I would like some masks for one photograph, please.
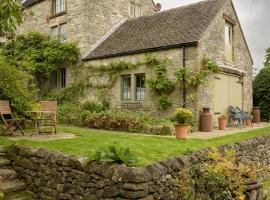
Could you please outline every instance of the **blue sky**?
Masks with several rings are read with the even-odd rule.
[[[254,60],[254,67],[259,68],[262,66],[265,59],[265,51],[270,45],[270,10],[269,12],[270,4],[270,0],[233,0],[239,18],[250,49]],[[162,3],[162,10],[168,9],[185,5],[192,3],[198,2],[200,0],[155,0],[156,3]]]

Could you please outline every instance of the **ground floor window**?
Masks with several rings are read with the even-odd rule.
[[[135,75],[136,81],[136,100],[141,100],[139,101],[145,100],[145,74],[137,74]]]
[[[121,76],[121,96],[122,100],[131,100],[131,75],[125,75]]]
[[[50,78],[50,89],[52,90],[65,88],[66,86],[66,68],[61,68],[51,73]]]
[[[66,69],[64,68],[62,68],[59,70],[60,74],[60,88],[65,88],[66,86]]]

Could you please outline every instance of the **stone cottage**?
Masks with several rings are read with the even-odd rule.
[[[73,42],[77,43],[81,53],[81,56],[84,57],[88,54],[89,50],[95,46],[100,39],[120,25],[127,19],[151,14],[157,12],[154,2],[151,0],[105,0],[100,1],[92,0],[23,0],[22,4],[24,8],[28,13],[24,23],[19,28],[18,26],[17,34],[23,34],[32,31],[37,31],[50,36],[58,38],[62,42]],[[70,69],[63,67],[51,76],[51,85],[52,89],[60,89],[71,83],[70,73]]]
[[[197,89],[194,102],[188,105],[196,114],[197,121],[203,107],[210,107],[215,125],[219,116],[226,113],[229,105],[237,106],[246,111],[250,112],[253,106],[252,97],[252,69],[253,61],[232,0],[207,0],[197,3],[157,13],[152,1],[109,1],[105,3],[90,2],[86,4],[83,0],[73,2],[69,5],[68,0],[65,5],[68,8],[59,19],[48,15],[51,5],[59,1],[43,1],[29,5],[27,0],[25,5],[41,13],[43,22],[33,20],[31,27],[44,32],[49,32],[48,27],[52,27],[51,31],[54,35],[53,27],[57,26],[62,40],[61,31],[62,18],[66,18],[70,24],[68,31],[69,40],[78,42],[83,56],[83,60],[86,66],[102,65],[122,61],[137,63],[143,60],[146,53],[159,59],[168,59],[172,62],[167,66],[167,77],[172,80],[176,80],[175,73],[178,69],[185,67],[191,68],[195,71],[199,71],[203,66],[203,59],[207,56],[221,67],[221,73],[210,75],[207,86],[202,85]],[[115,83],[107,94],[112,107],[137,109],[151,111],[160,116],[170,115],[174,109],[183,105],[183,95],[182,90],[176,88],[170,96],[172,107],[166,111],[161,111],[157,109],[155,98],[145,81],[154,74],[154,69],[141,65],[136,68],[122,71]],[[103,82],[107,80],[103,75],[96,77],[91,77],[97,82]],[[31,29],[25,25],[20,29],[24,31]],[[110,14],[105,11],[113,8],[115,10]],[[142,10],[138,12],[138,4]],[[93,89],[89,94],[95,93]],[[130,19],[129,15],[136,18]],[[64,0],[58,2],[65,2]]]

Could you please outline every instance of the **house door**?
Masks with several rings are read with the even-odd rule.
[[[227,110],[230,105],[234,106],[238,106],[241,110],[243,106],[243,90],[242,77],[225,74],[217,74],[214,79],[213,100],[213,108],[214,120],[214,124],[217,125],[218,121],[218,117],[222,115],[228,115]]]

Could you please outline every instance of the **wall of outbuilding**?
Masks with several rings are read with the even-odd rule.
[[[253,62],[246,42],[239,22],[236,14],[231,0],[227,0],[222,8],[218,13],[211,23],[207,30],[204,34],[198,46],[199,58],[198,58],[201,62],[204,56],[210,57],[213,60],[221,67],[226,69],[230,69],[230,71],[234,71],[240,74],[244,74],[243,79],[243,110],[250,112],[253,106],[252,83],[252,68]],[[223,16],[225,14],[237,22],[234,28],[234,62],[229,62],[225,60],[225,20]],[[206,87],[203,86],[199,88],[198,95],[198,106],[200,111],[204,107],[210,107],[213,111],[213,85],[214,75],[209,79],[211,79],[210,84]]]

